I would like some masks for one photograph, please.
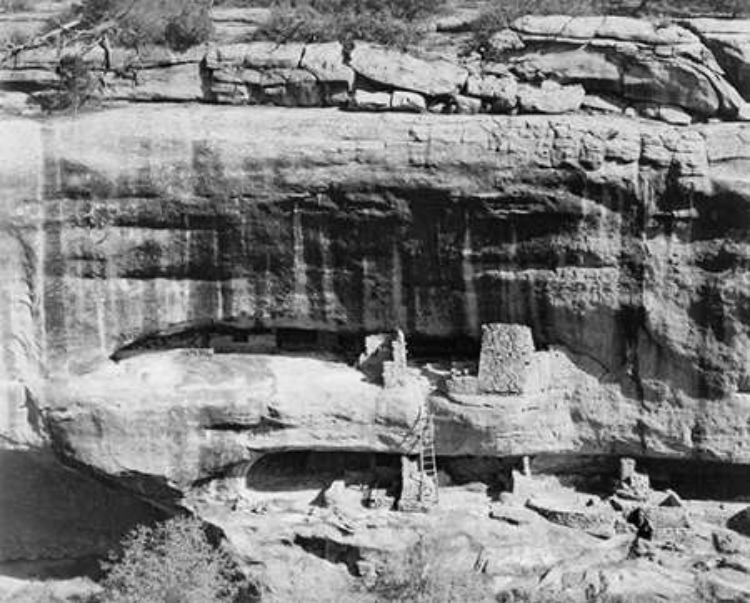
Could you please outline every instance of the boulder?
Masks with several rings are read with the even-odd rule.
[[[516,53],[510,60],[511,69],[523,80],[534,81],[540,78],[553,78],[560,83],[591,83],[589,92],[619,92],[622,69],[617,52],[608,52],[604,49],[588,46],[572,46],[556,44],[550,39],[549,45],[540,42],[535,49],[531,49],[527,52]]]
[[[356,89],[352,97],[351,107],[363,111],[384,111],[391,109],[391,94],[384,92],[372,92],[360,89]]]
[[[265,72],[261,84],[263,99],[266,103],[291,107],[306,107],[321,106],[323,102],[321,90],[315,77],[309,71],[302,69],[274,69]]]
[[[525,45],[519,34],[511,29],[504,29],[493,34],[488,41],[488,48],[485,49],[485,54],[493,57],[500,57],[510,51],[516,51],[524,49]]]
[[[105,79],[106,85],[104,93],[107,98],[119,100],[145,101],[156,102],[185,102],[192,101],[196,102],[204,99],[204,92],[198,64],[179,64],[139,70],[135,77],[129,78],[120,76],[116,74],[108,74]]]
[[[414,112],[418,113],[426,111],[427,108],[425,98],[420,94],[413,92],[401,91],[397,90],[392,93],[390,106],[392,110],[397,111]]]
[[[712,81],[694,65],[687,63],[676,63],[657,60],[649,60],[632,63],[624,68],[622,74],[622,95],[629,99],[651,103],[678,106],[697,114],[706,116],[717,115],[720,111],[722,102]]]
[[[747,565],[739,563],[740,564],[730,564],[734,567],[722,567],[701,577],[699,588],[706,600],[712,601],[745,603],[750,600],[750,580],[747,575],[748,571]]]
[[[0,91],[0,113],[4,113],[20,115],[28,115],[38,112],[39,108],[32,104],[30,96],[26,93],[20,92]]]
[[[727,527],[745,536],[750,537],[750,507],[747,508],[733,515],[727,522]]]
[[[583,86],[577,85],[563,86],[551,81],[544,81],[540,87],[527,84],[520,84],[518,91],[519,106],[522,112],[531,113],[559,114],[577,111],[581,107],[586,93]]]
[[[676,107],[647,105],[640,108],[642,115],[651,119],[656,119],[674,125],[689,125],[693,122],[691,115]]]
[[[750,101],[750,20],[697,18],[683,21],[683,25],[697,34],[711,51],[725,72],[727,78],[745,99]]]
[[[299,66],[310,72],[318,79],[320,91],[325,105],[334,106],[340,106],[347,103],[353,84],[355,76],[354,71],[348,66],[344,64],[342,46],[337,42],[318,44],[307,44]]]
[[[539,522],[539,515],[530,509],[522,507],[503,504],[493,504],[490,511],[489,518],[517,526],[524,526]]]
[[[347,91],[354,82],[354,71],[344,63],[343,48],[339,42],[330,42],[332,43],[310,44],[306,45],[299,66],[311,72],[320,82],[329,83],[338,83],[346,86]]]
[[[256,68],[286,68],[290,69],[299,67],[306,47],[302,44],[293,43],[287,44],[279,44],[275,42],[258,41],[249,43],[239,43],[214,47],[206,55],[205,62],[210,69],[226,64],[241,65]]]
[[[729,555],[735,555],[739,554],[746,555],[750,555],[750,539],[739,534],[735,531],[722,529],[714,529],[712,533],[712,542],[715,549],[718,553]]]
[[[488,100],[492,102],[494,112],[504,112],[512,110],[516,106],[518,99],[518,84],[516,79],[512,76],[499,77],[491,75],[482,76],[474,75],[470,75],[467,81],[466,88],[466,94]]]
[[[559,501],[549,497],[532,497],[526,504],[527,508],[537,513],[549,521],[566,527],[583,531],[593,536],[604,538],[610,538],[616,535],[615,527],[617,515],[609,506],[598,504],[590,506],[581,506],[573,505],[565,501]]]
[[[597,39],[609,39],[651,45],[660,45],[671,46],[681,44],[696,44],[701,42],[696,35],[684,28],[674,24],[662,25],[655,21],[617,16],[572,17],[564,15],[534,16],[530,15],[518,19],[512,23],[512,29],[521,34],[554,38],[570,38],[580,40]]]
[[[463,68],[452,62],[441,59],[422,59],[400,51],[364,43],[358,43],[352,52],[349,64],[357,74],[381,85],[417,92],[429,96],[450,95],[458,92],[464,85],[469,73]]]
[[[588,93],[610,94],[629,101],[679,107],[690,114],[706,117],[718,115],[734,119],[739,113],[742,97],[724,76],[722,69],[710,51],[694,33],[676,25],[661,27],[647,21],[620,17],[567,18],[548,16],[544,17],[525,17],[515,22],[514,28],[525,44],[525,49],[509,53],[510,66],[522,79],[532,81],[547,78],[566,84],[575,83],[582,84]]]
[[[665,507],[685,507],[684,503],[680,496],[675,492],[671,490],[668,490],[664,499],[660,502],[660,506]]]
[[[623,102],[615,98],[611,97],[606,98],[598,95],[589,95],[587,94],[584,99],[582,104],[582,108],[589,111],[597,113],[612,113],[619,114],[623,113],[626,108]]]
[[[448,102],[443,100],[431,102],[428,106],[428,112],[435,114],[444,114],[450,112],[450,106]]]
[[[479,99],[463,95],[456,95],[452,98],[454,111],[459,114],[472,115],[482,112],[482,101]]]

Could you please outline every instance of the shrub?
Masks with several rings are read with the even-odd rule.
[[[48,30],[75,19],[81,19],[80,29],[91,29],[107,22],[113,23],[113,41],[127,47],[138,47],[148,45],[164,45],[178,51],[182,51],[206,41],[210,38],[213,28],[210,12],[211,0],[85,0],[82,4],[48,24]]]
[[[13,29],[7,32],[0,33],[0,51],[6,48],[13,48],[21,46],[31,41],[32,37],[29,33],[19,29]]]
[[[357,39],[403,48],[418,41],[424,32],[424,20],[439,11],[445,4],[445,0],[300,0],[292,3],[274,3],[270,18],[256,33],[255,38],[272,40],[280,43],[293,41],[300,42],[314,42],[338,40],[344,43]]]
[[[215,0],[214,5],[241,7],[267,7],[284,8],[288,10],[303,9],[309,8],[324,14],[333,14],[345,12],[364,13],[370,13],[387,12],[397,19],[413,20],[428,17],[437,13],[446,5],[447,0]]]
[[[325,13],[339,13],[343,12],[366,13],[388,13],[397,19],[410,20],[422,19],[435,14],[445,5],[445,0],[309,0],[310,6],[316,10]]]
[[[397,19],[387,12],[365,13],[360,14],[348,11],[337,14],[322,14],[309,7],[290,11],[281,9],[274,10],[266,23],[255,33],[254,38],[274,41],[278,43],[293,42],[321,42],[337,40],[345,44],[356,39],[403,48],[418,41],[422,31],[419,26],[403,20]]]
[[[377,581],[368,589],[378,602],[429,603],[453,603],[459,601],[469,601],[473,603],[489,603],[495,600],[490,584],[486,577],[468,568],[464,571],[457,567],[450,551],[446,551],[443,544],[437,541],[421,539],[403,560],[395,560],[379,574]]]
[[[0,0],[0,12],[22,12],[31,10],[33,8],[33,4],[32,0]]]
[[[215,549],[208,541],[198,520],[187,518],[176,518],[152,528],[141,525],[123,540],[122,553],[104,565],[106,577],[103,583],[105,591],[104,600],[110,603],[220,603],[234,601],[239,589],[233,578],[234,568],[225,552]]]
[[[53,109],[72,109],[76,111],[93,96],[96,86],[96,81],[84,59],[74,54],[67,54],[62,57],[59,63],[57,71],[60,79],[60,90]]]
[[[182,52],[209,39],[213,31],[213,27],[209,7],[205,2],[185,2],[181,12],[168,18],[164,30],[164,40],[170,48]]]

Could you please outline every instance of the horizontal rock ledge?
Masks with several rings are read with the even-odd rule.
[[[703,418],[701,404],[677,410],[665,405],[647,410],[579,367],[574,355],[558,350],[537,354],[531,369],[534,378],[528,392],[512,395],[483,395],[453,399],[437,391],[428,374],[416,365],[404,385],[386,388],[368,381],[360,371],[341,362],[312,357],[275,355],[207,354],[197,349],[149,353],[106,365],[81,376],[51,383],[46,413],[54,445],[70,460],[130,484],[135,474],[147,494],[149,479],[183,489],[268,453],[291,451],[350,451],[412,455],[418,453],[418,420],[427,396],[435,414],[437,455],[442,456],[511,456],[560,453],[676,458],[689,457],[750,465],[750,448],[745,437],[733,428],[750,420],[750,401],[747,396],[724,401],[714,411],[700,446],[691,438],[690,427]]]

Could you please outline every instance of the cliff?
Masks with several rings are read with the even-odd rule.
[[[160,50],[141,56],[90,49],[86,61],[103,82],[101,105],[78,114],[46,115],[26,104],[26,97],[57,90],[59,56],[44,49],[21,53],[0,72],[10,99],[0,117],[0,470],[7,495],[0,512],[40,528],[0,534],[0,561],[67,559],[101,554],[135,521],[148,521],[162,511],[186,506],[224,530],[248,564],[265,545],[279,568],[323,540],[343,548],[384,551],[383,534],[330,535],[330,526],[313,528],[288,509],[250,521],[230,506],[224,487],[266,490],[264,464],[308,454],[376,454],[386,458],[414,453],[414,430],[427,403],[436,416],[436,455],[455,472],[480,475],[486,466],[527,455],[567,466],[628,455],[657,467],[673,461],[744,477],[750,463],[750,137],[745,23],[697,19],[665,28],[632,20],[550,19],[522,19],[493,38],[494,59],[458,58],[455,53],[403,53],[370,45],[219,44],[178,55]],[[483,324],[519,324],[531,330],[522,386],[502,393],[473,390]],[[357,362],[367,335],[402,329],[409,349],[409,371],[391,388]],[[507,533],[483,515],[481,525],[500,560],[508,555]],[[272,523],[288,512],[300,521],[292,555]],[[564,561],[564,533],[544,532],[556,563]],[[383,529],[416,533],[427,524],[395,518]],[[90,524],[69,522],[85,499]],[[595,549],[593,537],[577,535],[576,551]],[[34,514],[24,499],[45,489]],[[531,562],[519,572],[541,573],[540,565]],[[659,595],[682,597],[688,590],[666,590]],[[631,557],[617,544],[617,564]],[[64,497],[44,482],[78,494]],[[284,481],[280,490],[306,490]]]
[[[477,341],[482,323],[499,322],[529,324],[541,356],[536,395],[477,410],[442,403],[447,418],[441,454],[521,454],[544,450],[607,452],[612,450],[747,462],[748,364],[747,213],[750,128],[720,124],[684,129],[633,120],[586,117],[375,116],[328,111],[177,107],[129,108],[46,122],[10,121],[3,126],[28,142],[20,154],[14,145],[4,150],[3,188],[8,191],[6,240],[16,279],[5,279],[8,341],[8,377],[28,384],[33,400],[55,409],[48,418],[69,453],[95,467],[107,459],[123,470],[172,478],[168,463],[155,473],[139,466],[154,457],[137,453],[144,444],[144,433],[124,428],[110,438],[100,412],[126,423],[138,407],[155,431],[154,451],[162,449],[160,425],[175,407],[186,411],[185,426],[170,425],[202,448],[205,425],[188,417],[205,410],[168,393],[191,377],[191,358],[180,362],[137,403],[127,388],[140,372],[136,358],[111,365],[110,355],[158,332],[189,330],[212,321],[262,320],[267,326],[348,335],[402,328],[409,337],[449,351],[462,338]],[[299,394],[284,395],[274,365],[258,373],[258,387],[276,391],[271,402],[258,394],[257,408],[240,410],[238,434],[223,433],[220,440],[255,449],[252,433],[276,404],[295,406]],[[559,427],[500,444],[508,406],[519,408],[546,398],[555,410],[541,413]],[[264,435],[258,448],[347,448],[353,435],[341,430],[342,443],[316,435],[312,432],[294,443],[284,429]],[[257,369],[225,366],[220,356],[201,361],[226,374],[227,412],[232,416],[233,396],[246,396]],[[346,410],[322,407],[313,424],[332,413],[346,421],[368,403]],[[470,425],[457,443],[449,426],[454,412]],[[472,425],[496,421],[497,442],[471,430]],[[291,408],[292,423],[304,431],[307,411]],[[398,446],[362,442],[355,447],[398,452]],[[321,379],[321,398],[336,396],[336,385]],[[188,461],[190,480],[209,476],[198,465]],[[116,442],[124,456],[99,453]],[[392,394],[372,393],[373,404],[387,415],[379,400]],[[328,443],[309,445],[308,436]]]

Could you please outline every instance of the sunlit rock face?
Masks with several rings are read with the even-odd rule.
[[[107,357],[147,334],[202,320],[258,320],[267,326],[355,334],[401,327],[409,338],[479,341],[481,325],[493,321],[531,326],[542,376],[531,393],[488,401],[479,409],[442,398],[436,402],[445,415],[444,454],[501,454],[539,451],[636,452],[647,455],[698,456],[748,463],[750,285],[748,279],[750,204],[750,126],[722,124],[677,128],[618,117],[368,115],[329,111],[162,106],[121,109],[47,121],[3,121],[0,180],[4,192],[3,270],[16,277],[3,280],[4,380],[23,383],[35,405],[52,406],[51,430],[63,453],[112,474],[141,473],[181,485],[246,458],[246,452],[212,460],[187,476],[176,461],[160,463],[161,425],[169,424],[176,442],[202,441],[194,450],[210,450],[203,422],[171,420],[169,409],[188,406],[190,417],[202,408],[240,403],[242,396],[175,400],[158,386],[137,405],[143,424],[128,414],[132,393],[118,385],[136,378],[132,361],[111,375]],[[333,446],[307,415],[294,424],[305,436],[288,443],[287,429],[271,435],[240,429],[230,449],[341,448],[401,451],[396,438],[408,420],[394,419],[387,405],[378,409],[385,428],[373,440],[350,431]],[[298,377],[319,386],[314,398],[322,416],[336,415],[336,381],[326,385],[313,370]],[[555,408],[542,416],[550,429],[540,431],[520,414],[500,410]],[[506,439],[521,423],[528,434]],[[304,410],[304,394],[293,399]],[[269,410],[260,404],[257,421]]]

